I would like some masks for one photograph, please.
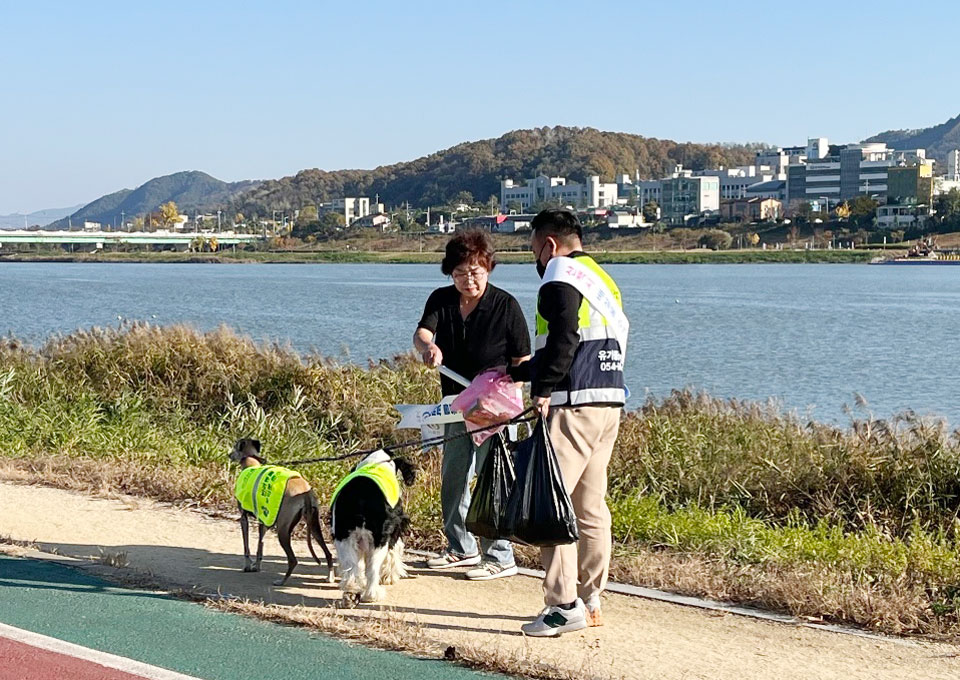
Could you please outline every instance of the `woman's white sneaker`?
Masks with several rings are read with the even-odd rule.
[[[474,566],[480,564],[481,558],[479,553],[469,556],[463,556],[457,555],[445,549],[438,557],[432,558],[427,560],[426,564],[429,569],[440,570],[457,567]]]
[[[557,606],[546,607],[534,621],[521,626],[522,632],[526,635],[536,637],[555,637],[567,632],[585,629],[587,625],[585,614],[585,607],[582,601],[578,598],[574,607],[568,610]]]
[[[476,581],[490,580],[518,575],[518,569],[516,564],[505,566],[495,562],[482,562],[480,566],[474,569],[467,571],[465,575],[466,579]]]

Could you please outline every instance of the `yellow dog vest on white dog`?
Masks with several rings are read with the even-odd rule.
[[[284,492],[289,479],[301,477],[298,472],[278,466],[264,465],[242,469],[236,481],[235,488],[235,496],[243,509],[254,514],[260,522],[269,527],[275,523]]]

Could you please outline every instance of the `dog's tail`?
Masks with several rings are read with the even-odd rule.
[[[321,547],[325,555],[328,572],[328,582],[333,583],[335,576],[332,556],[325,541],[323,534],[319,515],[320,511],[318,502],[314,490],[307,491],[307,498],[305,512],[305,516],[307,527],[307,540],[309,551],[319,566],[321,563],[314,549],[311,537],[315,538]]]

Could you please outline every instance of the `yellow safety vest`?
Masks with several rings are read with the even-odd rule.
[[[357,478],[364,477],[371,479],[378,485],[388,503],[393,507],[397,505],[400,499],[401,490],[400,485],[392,465],[387,465],[380,463],[372,463],[363,466],[346,476],[336,487],[331,500],[332,507],[339,493],[347,483]]]
[[[575,406],[594,403],[624,404],[626,400],[623,370],[624,350],[604,315],[584,297],[578,311],[578,327],[579,343],[567,377],[558,384],[551,395],[551,404],[555,406]],[[622,310],[622,298],[618,287],[612,278],[589,256],[582,255],[575,258],[577,262],[588,267],[607,287]],[[548,332],[548,323],[539,313],[539,299],[536,321],[535,351],[539,352],[545,346]]]
[[[260,522],[267,526],[271,526],[275,523],[288,481],[292,478],[301,477],[298,472],[278,466],[266,465],[243,468],[237,478],[235,486],[235,496],[243,509],[254,514]]]

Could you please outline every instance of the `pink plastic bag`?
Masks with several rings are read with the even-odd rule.
[[[511,380],[502,370],[492,369],[480,373],[456,398],[451,405],[452,410],[462,411],[468,432],[476,445],[482,444],[485,440],[504,429],[506,422],[523,412],[524,408],[520,386]],[[477,428],[485,428],[498,423],[502,423],[501,427],[479,430]]]

